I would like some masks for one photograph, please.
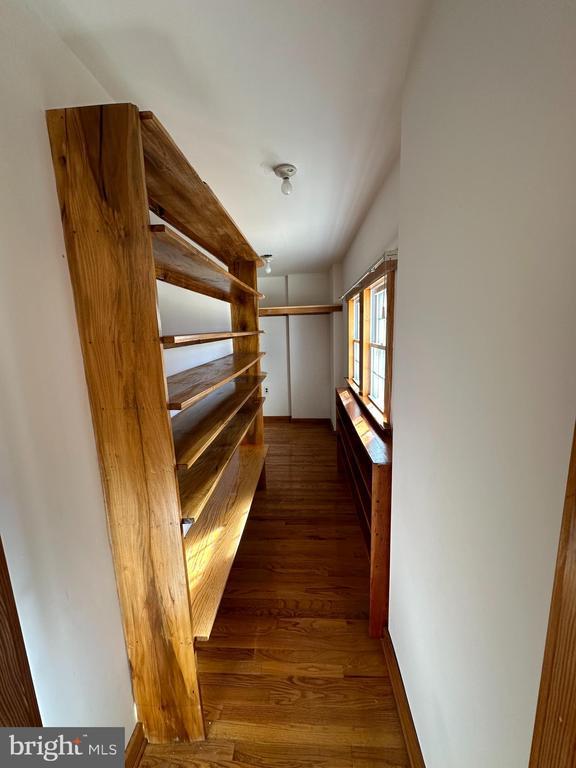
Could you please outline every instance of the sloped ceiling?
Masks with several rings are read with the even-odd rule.
[[[375,194],[399,153],[401,90],[417,30],[427,0],[30,0],[28,4],[50,24],[117,101],[131,101],[156,113],[202,177],[209,183],[259,254],[274,254],[274,274],[322,270],[343,257]],[[270,168],[283,161],[298,166],[291,197],[280,194],[280,182]]]

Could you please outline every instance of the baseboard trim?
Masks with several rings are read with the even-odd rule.
[[[331,419],[293,419],[292,416],[264,416],[264,424],[332,424]]]
[[[306,424],[326,424],[331,423],[330,418],[291,418],[291,423]]]
[[[138,768],[148,742],[144,734],[143,726],[141,722],[137,722],[129,741],[125,751],[125,768]]]
[[[331,418],[294,418],[290,416],[264,416],[264,423],[287,423],[310,424],[324,424],[331,423]]]
[[[397,708],[410,762],[410,768],[425,768],[425,764],[411,713],[410,708],[392,640],[386,627],[381,641],[390,677],[393,693]]]

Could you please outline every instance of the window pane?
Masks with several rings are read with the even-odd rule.
[[[371,289],[371,342],[384,345],[386,341],[386,321],[387,299],[387,294],[385,285],[381,285]]]
[[[353,334],[354,338],[359,339],[360,337],[360,303],[359,296],[354,297],[354,323]]]
[[[385,375],[386,355],[386,350],[375,347],[371,347],[370,352],[370,360],[371,364],[370,377],[370,397],[381,410],[384,406]]]
[[[357,341],[353,341],[353,378],[356,383],[360,384],[360,343]]]

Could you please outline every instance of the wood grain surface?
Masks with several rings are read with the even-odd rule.
[[[180,510],[170,423],[166,403],[166,384],[157,327],[155,269],[151,242],[138,109],[129,103],[49,111],[47,117],[54,167],[99,460],[120,603],[138,717],[149,740],[163,742],[203,738],[203,732],[180,522]]]
[[[266,307],[261,307],[259,310],[260,317],[279,316],[302,315],[310,315],[329,314],[342,311],[342,304],[334,304],[332,305],[312,305],[290,306]]]
[[[157,279],[164,281],[195,292],[230,302],[240,299],[245,294],[262,296],[256,290],[244,284],[228,271],[200,251],[171,229],[162,225],[151,225],[156,274]]]
[[[194,521],[198,520],[236,450],[246,435],[262,406],[262,398],[256,397],[248,401],[229,422],[226,426],[190,468],[179,472],[178,477],[182,515],[183,520]]]
[[[256,335],[264,331],[237,332],[229,331],[223,332],[209,332],[162,336],[161,339],[164,348],[176,348],[189,345],[193,345],[237,338],[239,337]]]
[[[575,427],[568,473],[562,523],[542,673],[529,768],[573,768],[576,757],[576,431]]]
[[[2,540],[0,538],[0,727],[17,727],[42,726],[41,719],[16,606],[4,551]]]
[[[265,376],[260,376],[243,376],[223,385],[188,409],[177,414],[172,420],[172,428],[176,458],[177,469],[188,469],[210,445],[252,395],[256,392]]]
[[[190,597],[194,621],[195,637],[201,640],[208,640],[249,513],[266,455],[266,447],[245,445],[238,448],[225,471],[221,481],[208,502],[200,519],[189,531],[184,542],[189,577]]]
[[[257,351],[231,354],[194,367],[168,377],[168,408],[172,410],[181,410],[186,409],[224,384],[246,372],[249,375],[260,375],[258,362],[264,353]]]

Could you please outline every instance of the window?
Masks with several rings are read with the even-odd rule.
[[[369,369],[369,388],[368,395],[380,410],[384,410],[386,364],[386,324],[387,294],[385,279],[368,289],[370,294],[370,331],[369,352],[370,356]]]
[[[383,423],[390,423],[390,402],[391,390],[393,315],[395,264],[388,261],[367,274],[347,296],[348,306],[349,382],[369,410]]]

